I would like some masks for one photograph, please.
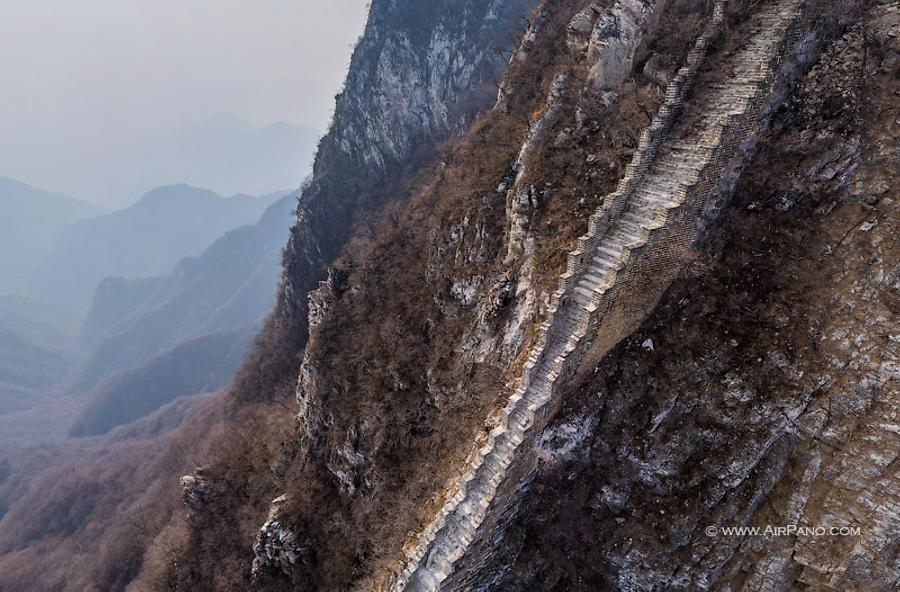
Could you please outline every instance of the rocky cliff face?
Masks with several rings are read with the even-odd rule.
[[[472,0],[461,2],[374,1],[365,32],[354,53],[345,86],[338,97],[333,125],[320,145],[312,180],[300,197],[296,221],[284,257],[284,273],[278,305],[255,355],[233,391],[240,402],[275,398],[282,393],[280,380],[296,380],[296,360],[303,354],[309,325],[314,332],[333,315],[334,301],[353,288],[347,284],[350,263],[335,261],[350,242],[382,232],[385,203],[401,211],[412,190],[431,180],[432,170],[421,168],[432,161],[436,144],[464,132],[496,99],[497,87],[524,21],[534,3],[529,0],[501,1]],[[271,537],[272,519],[259,532],[252,572],[258,586],[282,586],[284,576],[309,585],[337,586],[321,574],[339,568],[340,560],[317,567],[310,553],[326,554],[313,533],[294,530],[308,519],[296,509],[295,480],[304,479],[303,466],[329,477],[313,477],[315,487],[337,485],[340,498],[354,499],[372,492],[370,449],[373,439],[365,423],[332,431],[336,440],[308,459],[304,452],[319,445],[320,424],[332,421],[318,414],[331,386],[316,386],[316,370],[311,362],[300,370],[302,388],[316,392],[316,396],[303,397],[296,435],[279,444],[277,456],[266,460],[271,466],[280,515],[278,537]],[[392,389],[409,389],[409,378],[400,372],[392,372]],[[466,285],[474,279],[465,278],[456,286],[460,302],[474,289]],[[283,557],[286,532],[302,551]],[[329,552],[344,553],[341,536],[330,537]],[[263,378],[275,359],[284,360],[280,370]],[[194,536],[206,547],[210,535],[197,529]],[[321,358],[324,350],[313,345],[308,356]],[[436,266],[443,267],[442,253],[432,253]],[[477,230],[475,225],[460,230],[460,237]],[[319,524],[324,512],[308,520]],[[471,240],[485,242],[483,234]],[[324,406],[325,414],[338,413]],[[217,479],[214,467],[209,478]]]
[[[464,130],[479,111],[493,101],[505,61],[501,52],[511,47],[517,39],[519,22],[534,5],[534,0],[467,0],[463,2],[431,2],[424,4],[412,1],[375,0],[372,4],[364,36],[355,50],[343,91],[338,96],[333,124],[318,149],[312,184],[301,195],[297,221],[285,257],[284,295],[280,311],[286,320],[303,322],[307,294],[324,276],[324,267],[330,264],[346,241],[358,208],[373,208],[388,196],[396,197],[407,190],[400,179],[412,175],[424,162],[423,157],[439,142]]]

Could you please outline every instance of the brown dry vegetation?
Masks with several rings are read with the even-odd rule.
[[[176,514],[181,514],[180,493],[172,480],[204,452],[193,437],[194,433],[210,429],[221,416],[219,403],[215,398],[203,401],[178,432],[160,440],[150,437],[117,440],[115,432],[103,440],[84,440],[64,445],[49,445],[15,454],[5,459],[0,497],[7,505],[0,526],[0,538],[3,542],[0,559],[0,590],[121,590],[141,569],[144,551]],[[154,417],[142,421],[149,425]]]

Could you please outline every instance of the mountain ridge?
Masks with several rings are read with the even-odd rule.
[[[158,355],[185,339],[196,338],[204,334],[243,329],[259,325],[274,303],[280,274],[280,253],[292,221],[296,198],[293,192],[280,197],[264,210],[256,222],[230,230],[218,238],[200,254],[179,260],[168,275],[152,279],[136,279],[108,278],[99,285],[95,300],[82,331],[82,337],[96,347],[72,385],[73,392],[85,393],[97,385],[104,375],[128,368]]]
[[[0,221],[0,268],[4,272],[0,278],[0,293],[26,293],[32,269],[52,250],[54,238],[68,225],[103,213],[104,209],[91,203],[61,194],[44,190],[11,178],[0,176],[0,207],[4,214]]]
[[[84,315],[95,288],[102,279],[109,276],[140,277],[155,276],[168,273],[179,259],[199,253],[227,231],[257,219],[274,198],[270,196],[261,198],[244,195],[222,197],[211,191],[183,183],[154,189],[127,208],[80,221],[64,229],[51,251],[36,268],[31,284],[33,293],[44,300],[67,307],[78,317]]]

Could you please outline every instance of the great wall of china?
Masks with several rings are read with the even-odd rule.
[[[804,23],[816,9],[811,0],[772,0],[751,18],[751,34],[728,60],[731,75],[715,83],[696,83],[710,47],[724,25],[724,2],[717,1],[711,18],[666,91],[664,103],[642,136],[638,148],[617,189],[591,218],[588,232],[579,239],[577,249],[569,254],[568,264],[530,357],[524,367],[519,385],[504,407],[499,423],[446,492],[443,507],[419,535],[408,543],[399,570],[377,589],[397,591],[432,591],[476,588],[478,568],[502,535],[502,523],[515,510],[517,493],[526,486],[537,465],[535,440],[559,408],[561,397],[583,372],[589,371],[619,341],[635,330],[679,273],[683,259],[700,234],[704,213],[720,209],[730,186],[745,163],[751,139],[766,108],[780,79],[787,79],[791,54],[797,49]]]

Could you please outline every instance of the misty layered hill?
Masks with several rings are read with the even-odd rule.
[[[99,214],[103,211],[95,205],[63,195],[44,191],[9,178],[0,177],[0,230],[0,283],[0,294],[22,292],[27,285],[31,271],[51,250],[58,235],[67,225]]]
[[[64,375],[71,362],[62,352],[55,351],[24,334],[11,331],[0,328],[0,414],[32,407],[46,396],[47,390],[53,386],[56,381]]]
[[[268,207],[256,224],[242,226],[223,235],[199,256],[182,259],[166,278],[133,280],[110,278],[100,283],[81,335],[82,340],[97,347],[74,383],[74,390],[84,393],[92,389],[110,372],[130,368],[162,354],[180,342],[210,334],[256,327],[273,305],[281,271],[281,251],[294,215],[296,196],[290,193]]]
[[[87,308],[97,285],[103,278],[111,276],[132,278],[166,275],[181,258],[198,254],[226,231],[254,221],[273,200],[272,196],[261,198],[243,195],[224,198],[211,191],[182,184],[153,189],[131,207],[76,223],[63,231],[53,249],[38,267],[32,285],[34,294],[47,301],[66,307],[78,316]]]
[[[318,130],[298,124],[276,121],[263,126],[252,125],[232,115],[220,114],[208,119],[180,124],[136,140],[127,138],[121,142],[107,136],[89,150],[70,150],[67,143],[46,147],[42,153],[33,147],[20,150],[5,165],[5,174],[32,179],[40,186],[106,205],[111,209],[127,207],[153,188],[180,183],[207,188],[222,195],[241,193],[260,195],[295,187],[310,173],[315,149],[320,134]]]
[[[145,302],[165,281],[165,277],[151,277],[128,279],[117,276],[105,278],[98,284],[87,316],[79,334],[80,341],[89,346],[94,346],[101,342],[107,330],[124,318],[129,316]]]
[[[188,340],[142,365],[116,373],[102,384],[76,419],[69,434],[76,437],[99,435],[152,413],[164,405],[180,397],[214,391],[223,387],[228,383],[246,354],[255,332],[250,327],[240,331],[220,332]]]
[[[59,328],[68,326],[66,315],[62,312],[23,296],[15,295],[0,295],[0,415],[33,407],[50,396],[50,390],[71,371],[78,359],[75,347]]]
[[[0,295],[0,330],[25,334],[40,342],[47,343],[59,339],[60,332],[69,333],[74,333],[77,327],[72,328],[72,321],[65,310],[51,306],[46,303],[27,296],[12,294]]]
[[[131,187],[125,185],[120,189],[123,195],[137,194],[149,187],[184,182],[210,189],[224,195],[238,193],[260,195],[298,186],[309,171],[319,135],[317,130],[298,124],[279,122],[260,128],[255,127],[230,114],[219,114],[210,119],[186,124],[167,134],[154,138],[117,156],[120,161],[119,170],[130,171],[127,180]]]

